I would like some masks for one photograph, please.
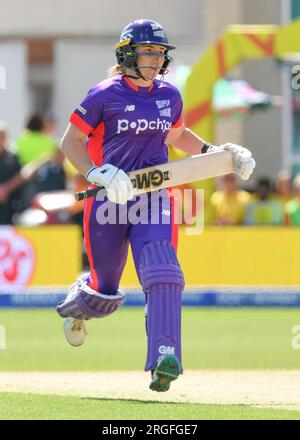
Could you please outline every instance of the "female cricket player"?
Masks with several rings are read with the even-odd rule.
[[[122,206],[132,207],[136,202],[133,198],[133,186],[126,172],[168,162],[167,143],[171,144],[192,155],[220,149],[231,150],[236,173],[244,180],[248,179],[256,165],[250,151],[243,147],[232,144],[216,146],[207,143],[184,125],[182,115],[182,100],[178,89],[162,79],[172,59],[168,52],[176,48],[169,43],[164,28],[157,22],[143,19],[134,21],[125,27],[116,46],[117,65],[113,69],[113,76],[99,83],[89,91],[86,97],[73,113],[61,143],[62,150],[68,158],[93,186],[104,186],[106,197],[101,200],[96,197],[86,200],[84,214],[84,234],[91,272],[83,275],[71,286],[67,298],[56,307],[59,315],[64,318],[64,331],[66,338],[71,345],[78,346],[84,342],[87,333],[85,321],[95,317],[104,317],[116,311],[124,299],[124,295],[119,289],[119,282],[127,259],[128,247],[130,242],[137,275],[146,297],[147,360],[144,371],[151,371],[150,389],[159,392],[168,391],[170,383],[182,373],[181,348],[181,298],[184,287],[184,277],[176,254],[178,225],[174,224],[174,201],[167,190],[155,206],[151,206],[150,193],[146,197],[147,205],[141,209],[147,217],[153,209],[159,214],[159,222],[130,222],[129,220],[106,223],[99,222],[99,210],[104,203],[113,205],[119,212]],[[163,217],[169,217],[169,222],[163,221]]]

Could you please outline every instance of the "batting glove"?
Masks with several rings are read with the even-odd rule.
[[[234,167],[234,170],[239,177],[243,180],[248,180],[254,169],[256,165],[256,163],[253,157],[251,151],[246,148],[235,144],[227,143],[219,147],[225,150],[229,150],[232,154]]]
[[[229,150],[232,154],[234,170],[239,177],[243,180],[248,180],[254,169],[256,165],[256,163],[252,156],[252,154],[247,148],[234,144],[228,143],[218,146],[205,143],[202,152],[206,153],[214,152],[222,150]]]
[[[104,187],[107,191],[108,199],[112,202],[120,204],[124,204],[134,196],[132,183],[130,179],[124,171],[110,164],[106,164],[100,167],[93,166],[86,174],[86,179],[93,184]]]

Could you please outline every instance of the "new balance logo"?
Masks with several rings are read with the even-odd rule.
[[[125,110],[123,111],[128,112],[136,110],[135,109],[135,105],[126,105]]]

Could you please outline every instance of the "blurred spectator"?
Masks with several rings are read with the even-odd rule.
[[[37,171],[34,179],[32,183],[35,187],[35,194],[42,192],[62,190],[66,188],[66,183],[65,181],[66,177],[64,169],[63,164],[65,157],[61,150],[57,149],[52,159],[46,162],[39,167]]]
[[[220,225],[240,225],[244,223],[245,211],[245,207],[251,197],[249,193],[243,190],[239,189],[237,179],[235,174],[229,174],[222,177],[220,190],[213,193],[211,197],[211,203],[213,211],[214,223]]]
[[[54,155],[57,149],[55,142],[48,134],[44,132],[45,124],[44,126],[44,121],[41,115],[37,114],[31,116],[27,124],[26,129],[22,136],[16,141],[16,146],[17,152],[20,162],[22,166],[42,156],[47,154]]]
[[[53,112],[47,112],[44,118],[44,130],[43,128],[44,133],[45,133],[55,139],[56,127],[56,118]]]
[[[266,178],[263,178],[258,180],[256,188],[256,192],[254,200],[250,201],[246,206],[245,224],[250,226],[259,225],[280,225],[284,224],[284,216],[283,207],[282,203],[272,197],[271,184],[270,180]]]
[[[0,224],[11,224],[14,211],[14,204],[16,196],[15,190],[20,182],[18,178],[21,167],[17,156],[8,150],[8,126],[4,121],[0,121]]]
[[[292,185],[292,178],[290,173],[286,170],[281,170],[277,175],[275,185],[275,198],[285,205],[285,204],[293,198]]]
[[[31,180],[24,185],[21,190],[21,195],[18,204],[18,211],[20,212],[30,207],[32,199],[36,194],[43,192],[61,190],[65,189],[65,174],[63,166],[64,156],[60,149],[57,148],[55,140],[50,136],[55,129],[55,119],[49,116],[46,119],[46,124],[41,114],[35,114],[30,117],[25,131],[21,137],[16,142],[17,146],[16,149],[22,166],[40,162]]]
[[[56,127],[56,118],[52,112],[48,112],[45,116],[43,122],[43,132],[54,142],[55,146],[55,150],[51,159],[43,164],[41,166],[38,170],[35,177],[36,193],[42,192],[62,190],[66,188],[66,174],[64,169],[64,165],[65,157],[61,150],[57,146],[60,140],[55,139]]]
[[[293,181],[294,198],[285,204],[285,216],[286,224],[294,226],[300,226],[300,174],[297,174]]]

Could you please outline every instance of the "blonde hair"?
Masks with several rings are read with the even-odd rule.
[[[109,68],[107,72],[108,78],[123,74],[127,73],[126,72],[126,68],[120,65],[116,64],[115,65]]]

